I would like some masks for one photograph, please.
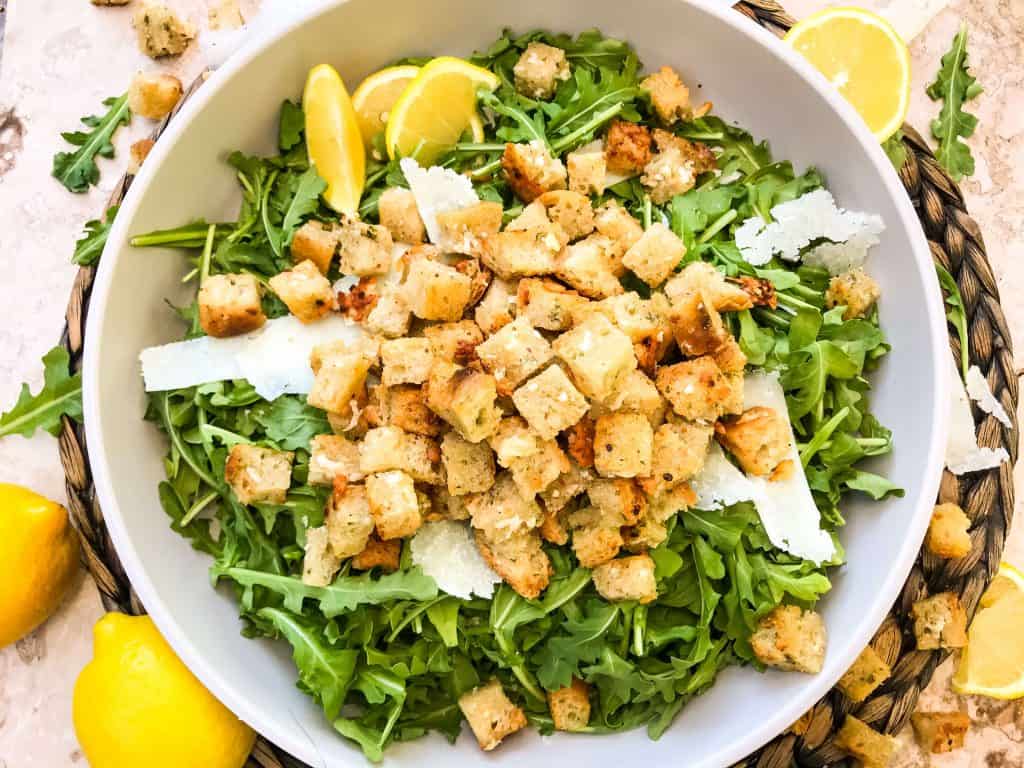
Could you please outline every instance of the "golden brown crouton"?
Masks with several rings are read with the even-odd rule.
[[[128,105],[131,113],[155,120],[165,117],[179,101],[183,91],[181,81],[175,76],[162,73],[139,73],[134,76],[128,91]]]
[[[470,442],[478,442],[494,433],[500,418],[500,412],[496,405],[497,389],[494,377],[489,374],[443,362],[436,362],[431,371],[425,389],[429,407]]]
[[[388,338],[398,338],[408,333],[411,317],[411,313],[400,290],[396,287],[390,287],[379,295],[365,318],[364,325],[369,332]]]
[[[606,187],[607,165],[602,142],[591,148],[581,148],[567,155],[566,162],[569,180],[569,190],[586,195],[602,195]]]
[[[164,4],[155,2],[145,2],[136,9],[132,21],[137,33],[139,49],[152,58],[181,55],[196,36],[196,26],[183,20],[173,11]]]
[[[640,172],[651,160],[652,137],[650,131],[644,126],[624,120],[615,120],[610,124],[605,141],[605,150],[607,166],[611,172],[623,174],[630,174]]]
[[[492,334],[511,321],[515,316],[516,300],[515,296],[516,292],[514,285],[501,278],[495,278],[491,282],[483,297],[476,306],[474,312],[474,318],[483,332],[488,335]]]
[[[541,500],[547,513],[559,513],[566,509],[570,502],[581,495],[592,480],[592,472],[579,466],[575,461],[570,460],[570,471],[565,472],[540,495]],[[563,538],[560,542],[547,537],[542,530],[545,539],[557,543],[564,544],[567,539]],[[560,528],[562,523],[561,516],[558,520]],[[546,522],[549,517],[545,517]]]
[[[958,596],[951,592],[944,592],[914,603],[910,612],[915,624],[913,628],[918,650],[961,648],[967,644],[967,619],[966,612]]]
[[[532,497],[524,498],[520,493],[511,475],[505,472],[499,472],[493,485],[486,492],[466,497],[466,504],[472,520],[473,527],[482,532],[489,541],[516,535],[525,534],[537,528],[544,519],[544,512]]]
[[[564,50],[538,41],[530,42],[513,67],[513,72],[516,90],[529,98],[547,100],[553,96],[559,83],[570,78],[570,67]]]
[[[768,476],[791,453],[791,428],[787,417],[768,407],[756,406],[745,411],[739,416],[720,421],[714,426],[717,441],[732,454],[746,473],[761,476]]]
[[[612,266],[613,272],[620,277],[626,270],[621,262],[624,254],[642,237],[644,230],[639,221],[614,200],[609,200],[597,209],[595,213],[595,223],[597,232],[607,238],[612,245],[608,253]]]
[[[506,468],[510,467],[516,460],[528,457],[540,451],[544,440],[530,427],[522,416],[514,415],[502,419],[488,440],[490,446],[495,453],[499,465]]]
[[[663,290],[669,301],[675,303],[688,294],[700,293],[707,297],[714,309],[720,312],[736,311],[750,308],[755,305],[749,294],[738,284],[728,281],[722,273],[710,263],[699,261],[695,261],[688,264],[664,285]]]
[[[452,321],[460,319],[469,299],[471,287],[470,278],[453,268],[441,263],[427,259],[418,259],[410,265],[404,285],[404,297],[407,305],[415,316],[425,320],[441,320]]]
[[[538,529],[539,534],[544,541],[559,546],[563,546],[569,542],[569,535],[562,518],[558,511],[548,509],[545,504],[545,514],[544,519]],[[545,492],[546,493],[550,492],[554,484]]]
[[[325,519],[331,551],[338,559],[354,556],[364,550],[374,529],[374,524],[365,486],[348,484],[343,478],[335,482],[333,491],[325,511]]]
[[[731,335],[726,335],[722,345],[712,352],[711,356],[722,371],[727,374],[742,374],[747,363],[747,358],[740,346]]]
[[[545,227],[526,229],[506,230],[486,239],[480,257],[485,266],[501,278],[507,280],[549,274],[555,270],[557,258],[564,246],[564,233],[550,224]]]
[[[971,541],[969,533],[970,520],[958,505],[951,503],[945,503],[935,506],[928,530],[925,542],[928,552],[942,558],[951,559],[963,557],[971,551]]]
[[[559,255],[554,271],[557,277],[568,284],[587,297],[601,299],[623,293],[623,288],[616,275],[613,265],[613,254],[614,245],[606,236],[594,234],[582,240],[570,245]]]
[[[648,494],[655,496],[668,490],[696,475],[704,465],[712,433],[710,425],[686,422],[661,424],[654,435],[652,470],[650,476],[640,479],[641,486]]]
[[[550,221],[558,224],[564,230],[570,241],[584,237],[595,230],[594,214],[589,198],[581,193],[565,190],[555,190],[544,193],[537,198],[537,202],[541,203],[545,208]]]
[[[821,671],[826,649],[826,630],[820,615],[813,611],[804,611],[797,606],[780,605],[760,619],[757,630],[751,635],[750,642],[755,655],[763,664],[785,670],[815,674]]]
[[[360,469],[358,448],[357,444],[340,435],[317,435],[310,441],[310,457],[308,467],[308,480],[309,484],[333,486],[337,477],[352,482],[360,481],[364,476]]]
[[[685,255],[686,248],[681,239],[664,224],[656,221],[624,255],[622,263],[650,286],[655,287],[664,282],[672,273]]]
[[[396,469],[402,470],[406,468],[406,433],[397,427],[388,425],[369,429],[358,446],[360,462],[360,470],[364,475]]]
[[[286,501],[286,497],[291,481],[291,471],[294,453],[274,450],[250,444],[235,444],[229,452],[225,467],[225,480],[232,489],[241,504],[254,504],[259,503],[282,504]]]
[[[487,536],[482,530],[477,530],[475,536],[478,550],[486,563],[517,593],[526,599],[536,599],[549,584],[552,570],[549,558],[543,550],[539,531],[519,532],[507,536],[495,537]]]
[[[870,645],[863,650],[854,663],[840,679],[836,686],[854,703],[861,703],[891,675],[891,668],[877,653]]]
[[[580,679],[574,677],[571,685],[547,693],[549,708],[556,730],[567,731],[581,731],[588,725],[591,708],[589,698],[590,686]]]
[[[695,505],[697,501],[696,493],[688,483],[685,482],[648,499],[648,516],[657,522],[662,523],[668,520],[677,513],[682,512]]]
[[[648,164],[644,166],[641,182],[648,191],[649,196],[655,204],[662,205],[668,202],[674,197],[684,194],[695,186],[696,175],[693,163],[686,159],[677,148],[671,147],[656,153]]]
[[[260,328],[267,320],[262,308],[258,281],[254,276],[247,274],[233,274],[210,275],[203,281],[198,294],[199,316],[200,326],[210,336],[221,338],[239,335]]]
[[[547,209],[538,199],[524,206],[520,214],[507,223],[505,229],[509,231],[539,229],[547,230],[550,226],[552,222],[548,216]]]
[[[470,206],[438,213],[436,217],[440,233],[437,245],[445,252],[473,255],[479,254],[485,238],[495,235],[501,229],[503,211],[501,203],[493,201],[480,201]]]
[[[310,586],[323,587],[330,584],[340,567],[341,558],[331,550],[328,533],[326,524],[316,527],[307,529],[303,565],[302,582]]]
[[[377,567],[389,573],[399,569],[402,541],[398,539],[383,541],[376,535],[372,535],[367,542],[366,547],[351,560],[352,569],[365,571]]]
[[[591,503],[607,519],[615,522],[620,525],[634,525],[646,514],[647,499],[637,483],[629,479],[598,479],[592,481],[587,488],[587,494]]]
[[[710,356],[704,356],[669,366],[658,367],[655,385],[670,403],[675,413],[685,419],[693,421],[713,421],[736,408],[734,389],[742,396],[742,376],[738,382],[732,382],[721,370]]]
[[[621,520],[617,515],[611,516],[594,507],[584,507],[568,514],[568,522],[572,530],[572,541],[573,551],[580,565],[586,568],[594,568],[610,561],[618,554],[624,542],[621,531]]]
[[[508,699],[498,679],[493,680],[464,694],[459,699],[459,706],[467,720],[481,748],[485,751],[493,750],[507,736],[527,726],[526,714]]]
[[[381,195],[378,202],[379,223],[389,231],[394,241],[411,244],[419,244],[424,242],[426,237],[425,226],[419,213],[415,198],[410,190],[398,187],[386,189]]]
[[[857,268],[846,273],[832,278],[825,296],[827,308],[845,305],[846,309],[843,315],[844,320],[866,316],[874,306],[881,294],[880,289],[876,281],[872,278],[861,268]]]
[[[676,152],[690,168],[694,176],[713,170],[717,168],[717,159],[710,147],[700,142],[692,141],[660,128],[654,130],[652,135],[659,152],[663,153]]]
[[[602,400],[593,402],[590,415],[595,418],[616,411],[623,411],[639,413],[646,417],[654,429],[658,428],[664,422],[667,405],[654,383],[642,371],[634,370],[619,379],[610,395]]]
[[[574,425],[586,414],[588,407],[586,399],[571,382],[559,365],[552,365],[517,389],[512,396],[517,409],[535,431],[546,440],[554,439],[558,433]]]
[[[833,743],[839,749],[860,761],[862,768],[886,768],[895,750],[895,740],[876,731],[857,718],[847,715],[842,726],[836,734]]]
[[[132,143],[129,148],[129,163],[126,171],[128,175],[134,176],[138,174],[142,165],[155,144],[153,139],[146,138]]]
[[[379,299],[376,278],[368,277],[361,277],[358,282],[347,290],[339,291],[336,295],[338,312],[348,319],[358,323],[364,323],[376,305]]]
[[[485,341],[476,347],[476,353],[483,367],[494,376],[499,394],[505,396],[511,395],[519,385],[549,361],[553,354],[550,344],[529,322],[525,317],[517,317],[514,321],[506,325]]]
[[[334,304],[334,295],[330,281],[323,275],[312,261],[306,260],[291,269],[280,273],[270,278],[269,283],[270,287],[285,304],[293,315],[303,323],[310,323],[320,319],[330,312]]]
[[[620,379],[636,369],[637,363],[629,337],[610,323],[603,315],[596,314],[587,318],[572,329],[558,337],[552,345],[555,354],[568,365],[575,384],[585,396],[600,399],[608,397],[614,390]]]
[[[519,281],[516,300],[517,315],[525,318],[536,328],[553,331],[563,331],[569,329],[572,325],[574,313],[580,310],[589,301],[578,293],[553,280],[547,279],[525,278]]]
[[[420,337],[410,337],[384,341],[381,345],[382,383],[388,387],[400,384],[421,384],[427,380],[434,361],[432,345],[429,339]]]
[[[566,440],[568,453],[580,468],[588,468],[593,466],[594,458],[594,448],[595,426],[593,419],[583,416],[576,424],[566,430]]]
[[[753,305],[775,309],[778,305],[776,290],[773,283],[768,279],[751,276],[738,276],[733,282],[746,293]],[[736,310],[748,308],[744,306],[737,306]],[[715,307],[721,311],[729,311],[721,307]]]
[[[442,460],[446,471],[447,491],[454,496],[461,496],[467,494],[487,491],[494,484],[495,468],[493,452],[486,442],[470,443],[453,431],[444,435],[441,445]]]
[[[422,523],[420,508],[412,477],[398,469],[371,475],[366,480],[366,491],[370,509],[378,536],[383,540],[408,537],[417,531]]]
[[[512,191],[523,201],[529,203],[547,191],[567,188],[567,173],[562,161],[552,156],[547,147],[538,140],[525,144],[507,143],[500,163]]]
[[[653,439],[653,431],[650,423],[646,417],[636,413],[616,412],[600,416],[596,419],[594,446],[595,455],[594,466],[597,472],[604,477],[643,477],[650,474],[652,465]]]
[[[339,239],[337,231],[318,221],[307,221],[294,233],[290,246],[290,252],[294,263],[298,264],[306,260],[312,261],[323,274],[327,274],[338,248]]]
[[[657,596],[657,590],[654,573],[655,563],[649,555],[643,554],[616,559],[595,568],[592,574],[593,583],[599,594],[607,600],[612,602],[628,600],[635,600],[643,604],[652,602]]]
[[[340,226],[335,229],[337,240],[337,252],[339,256],[339,267],[342,273],[363,276],[386,273],[391,269],[391,254],[393,243],[390,231],[383,226],[368,224],[351,217],[343,216]]]
[[[429,437],[438,437],[442,431],[441,420],[428,407],[425,394],[421,387],[412,385],[400,385],[393,387],[381,387],[384,391],[380,393],[382,422],[400,428],[404,431]]]
[[[667,539],[668,532],[665,524],[656,520],[649,507],[647,512],[636,524],[622,528],[623,545],[626,550],[635,554],[641,554],[656,548]]]
[[[946,753],[963,748],[967,732],[970,726],[970,718],[962,712],[917,712],[911,715],[911,721],[916,739],[921,748],[931,753],[936,754]]]
[[[423,331],[425,337],[430,341],[432,353],[434,358],[463,365],[477,358],[476,347],[484,341],[484,334],[476,323],[471,320],[462,320],[457,322],[441,323],[425,327]]]
[[[681,352],[685,355],[693,357],[714,352],[726,342],[730,335],[720,315],[703,289],[681,293],[673,299],[667,317],[673,334]]]
[[[357,352],[332,354],[323,359],[319,365],[314,367],[315,372],[313,385],[307,397],[307,402],[311,405],[332,413],[344,413],[363,387],[371,362],[366,356]]]
[[[511,461],[508,468],[521,495],[525,498],[532,498],[545,490],[564,473],[570,471],[571,465],[568,459],[555,440],[539,441],[537,451],[528,455]]]
[[[679,120],[692,120],[693,112],[690,106],[690,99],[689,90],[680,78],[677,72],[669,66],[662,66],[658,72],[648,75],[641,83],[641,88],[649,93],[652,106],[659,119],[666,124],[671,124]]]

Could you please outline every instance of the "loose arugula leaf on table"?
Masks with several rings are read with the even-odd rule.
[[[952,41],[951,49],[942,56],[940,68],[935,79],[927,88],[927,94],[934,100],[942,100],[942,105],[939,115],[931,124],[932,133],[939,143],[935,157],[955,181],[973,175],[975,167],[973,156],[969,147],[962,139],[972,136],[977,124],[977,117],[963,110],[964,104],[982,93],[983,89],[968,71],[967,26],[963,23]]]
[[[44,370],[44,383],[37,394],[32,394],[27,384],[23,384],[17,401],[10,410],[0,415],[0,438],[15,433],[29,438],[38,429],[43,429],[56,437],[62,426],[61,417],[65,415],[73,419],[80,419],[82,414],[81,373],[69,374],[70,357],[61,345],[47,352],[42,359]]]
[[[97,262],[105,246],[111,225],[119,207],[115,205],[107,209],[102,219],[96,219],[87,221],[81,238],[76,242],[72,262],[80,266],[92,266]]]
[[[961,376],[966,379],[969,361],[968,334],[966,312],[958,285],[952,274],[941,265],[936,262],[935,267],[940,285],[945,292],[945,302],[947,306],[946,318],[957,332],[960,350],[960,360]]]
[[[109,108],[104,115],[91,115],[81,118],[81,122],[91,130],[67,132],[61,134],[65,141],[79,148],[72,152],[58,152],[53,159],[52,175],[72,192],[80,193],[99,182],[100,172],[96,160],[97,156],[109,158],[114,157],[115,149],[111,139],[118,127],[129,123],[131,118],[127,94],[117,97],[108,98],[102,104]]]

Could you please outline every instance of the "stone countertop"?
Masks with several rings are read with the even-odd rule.
[[[83,223],[98,214],[124,165],[128,145],[150,129],[141,118],[117,134],[118,160],[101,160],[102,181],[86,195],[70,195],[49,176],[51,157],[61,147],[58,132],[75,128],[79,116],[96,112],[103,98],[123,91],[132,72],[154,65],[138,52],[129,22],[130,8],[99,8],[83,0],[15,0],[7,10],[7,35],[0,74],[0,258],[8,278],[0,283],[0,304],[8,321],[0,324],[0,404],[12,403],[23,380],[36,388],[41,380],[40,358],[58,339],[75,268],[68,261]],[[1024,344],[1024,303],[1011,299],[1024,293],[1024,267],[1011,257],[1024,249],[1024,15],[1024,0],[866,0],[862,4],[886,12],[912,40],[914,79],[910,122],[924,130],[937,108],[923,93],[962,18],[969,23],[971,63],[986,92],[970,107],[979,117],[978,131],[970,141],[977,163],[976,175],[962,184],[970,210],[983,230],[1017,348]],[[71,725],[70,698],[76,675],[91,656],[91,626],[103,611],[95,588],[83,572],[66,603],[50,621],[31,636],[0,653],[0,768],[60,768],[85,764]],[[939,756],[922,755],[908,733],[901,734],[897,768],[1007,768],[1024,765],[1024,704],[957,698],[949,690],[950,665],[946,663],[922,698],[924,709],[965,709],[974,721],[965,750]],[[13,437],[0,441],[0,481],[19,482],[55,499],[64,499],[63,478],[54,439],[45,434],[29,439]],[[164,66],[187,83],[208,63],[222,59],[235,43],[234,35],[206,31],[206,0],[171,0],[170,4],[200,23],[200,41],[183,57]],[[1006,559],[1024,565],[1024,528],[1018,523],[1008,542]],[[820,0],[790,0],[788,8],[798,18],[829,4]],[[242,2],[243,15],[260,23],[273,23],[268,12],[257,15],[259,0]],[[1024,468],[1017,467],[1017,482],[1024,482]]]

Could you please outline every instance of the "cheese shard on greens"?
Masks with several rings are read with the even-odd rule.
[[[449,169],[436,166],[424,169],[413,158],[403,158],[399,164],[413,194],[420,214],[431,242],[438,243],[440,236],[440,229],[437,220],[437,214],[470,206],[477,203],[479,199],[468,177]]]
[[[247,334],[229,338],[204,337],[147,348],[140,355],[146,391],[162,391],[233,379],[246,379],[265,400],[273,400],[283,394],[307,394],[312,386],[313,376],[309,361],[310,354],[315,346],[329,341],[342,340],[354,343],[365,338],[365,330],[340,316],[331,316],[311,324],[304,324],[290,315],[268,321],[262,328]]]
[[[1008,453],[1002,447],[995,449],[978,446],[975,425],[968,395],[955,364],[950,357],[950,370],[952,393],[950,408],[950,422],[945,460],[946,466],[953,474],[960,475],[971,472],[993,469],[1009,459]]]
[[[755,501],[757,490],[749,478],[727,458],[723,450],[717,442],[712,442],[701,471],[689,482],[697,497],[696,508],[707,510],[715,510],[745,501]]]
[[[501,579],[484,561],[474,542],[472,533],[467,525],[453,521],[426,522],[411,539],[410,548],[412,561],[437,583],[440,590],[450,595],[469,600],[473,595],[490,598]]]

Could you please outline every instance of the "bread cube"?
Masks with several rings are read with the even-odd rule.
[[[481,201],[466,207],[447,211],[439,212],[436,217],[439,230],[438,246],[445,252],[473,255],[479,254],[484,240],[498,233],[501,227],[503,216],[502,204],[494,201]]]
[[[371,513],[366,488],[361,485],[352,485],[342,479],[336,483],[325,512],[325,517],[331,551],[337,558],[347,558],[358,554],[364,550],[374,529],[374,523]]]
[[[485,341],[476,347],[476,353],[484,368],[494,376],[498,393],[504,396],[510,395],[521,383],[548,362],[554,354],[548,341],[536,331],[525,317],[521,317],[506,325]]]
[[[597,472],[604,477],[642,477],[650,474],[652,466],[653,438],[653,429],[645,416],[636,413],[616,412],[598,417],[595,424],[594,455],[594,465]]]
[[[625,253],[643,236],[644,230],[640,222],[636,219],[623,207],[614,200],[609,200],[597,209],[595,213],[595,225],[598,233],[608,239],[609,245],[607,252],[613,272],[618,276],[622,275],[626,269],[622,262]]]
[[[400,290],[392,287],[380,294],[364,320],[364,326],[370,333],[390,338],[400,338],[409,332],[411,313]]]
[[[693,357],[716,352],[731,336],[721,317],[703,290],[683,293],[672,301],[667,317],[677,344],[684,355]]]
[[[548,440],[538,442],[539,451],[510,462],[509,469],[520,494],[525,498],[531,498],[544,491],[564,473],[570,470],[570,462],[555,440]]]
[[[295,231],[290,246],[290,251],[293,262],[297,264],[307,260],[312,261],[323,274],[327,274],[339,246],[339,236],[336,230],[319,221],[312,220],[306,222]]]
[[[655,496],[695,476],[702,468],[705,462],[712,434],[712,426],[686,422],[661,424],[654,434],[652,469],[650,476],[641,480],[641,485],[648,494]]]
[[[655,204],[663,205],[673,198],[684,194],[695,186],[697,172],[692,162],[675,147],[670,147],[655,154],[649,163],[644,167],[640,182],[648,191],[650,198]]]
[[[482,532],[489,542],[531,532],[539,526],[544,518],[544,512],[532,497],[524,498],[520,493],[511,475],[506,472],[498,472],[493,485],[485,492],[466,497],[466,505],[471,517],[473,527]]]
[[[431,437],[438,437],[442,432],[441,420],[429,408],[426,401],[426,396],[421,387],[412,385],[401,385],[387,388],[380,394],[384,411],[382,415],[384,423],[397,427],[406,432]]]
[[[566,160],[570,190],[586,195],[600,195],[604,193],[606,184],[607,166],[602,142],[597,148],[582,148],[568,154]]]
[[[589,314],[595,312],[602,314],[627,335],[635,343],[660,334],[670,335],[671,331],[666,318],[667,305],[657,293],[655,298],[644,300],[636,293],[631,291],[595,302],[591,302],[579,306],[574,314],[574,322],[581,322]]]
[[[832,278],[826,293],[826,306],[831,309],[837,306],[846,306],[843,316],[844,320],[868,316],[881,294],[880,288],[875,280],[868,275],[862,268],[857,268],[846,273]]]
[[[914,623],[913,630],[919,650],[927,650],[961,648],[967,644],[967,617],[966,612],[958,596],[952,592],[943,592],[914,603],[911,612]]]
[[[572,543],[573,551],[581,567],[594,568],[610,561],[618,555],[624,543],[621,532],[621,521],[610,517],[593,507],[584,507],[568,514],[568,522],[572,529]]]
[[[185,51],[196,35],[196,29],[194,25],[181,19],[175,12],[162,3],[152,2],[144,2],[134,12],[132,22],[137,32],[138,46],[142,52],[154,59],[179,55]]]
[[[425,327],[423,331],[425,337],[430,341],[433,358],[461,364],[465,364],[477,358],[476,347],[484,341],[484,334],[476,323],[471,320],[462,320],[457,322],[441,323]]]
[[[727,374],[742,374],[748,361],[746,356],[734,338],[727,334],[722,345],[712,352],[711,356],[722,371]]]
[[[450,494],[445,486],[437,486],[430,489],[433,495],[433,502],[432,509],[439,519],[444,519],[458,521],[468,520],[470,516],[466,501],[472,497],[469,493],[465,496],[455,496]]]
[[[665,420],[667,405],[654,383],[642,371],[634,370],[619,379],[610,395],[603,400],[593,402],[590,413],[595,418],[616,411],[622,411],[639,413],[646,417],[654,429],[658,428]]]
[[[642,170],[651,159],[652,136],[647,128],[639,124],[628,121],[616,119],[611,124],[605,138],[605,151],[607,166],[611,172],[627,175],[632,175]]]
[[[690,101],[689,90],[674,69],[663,65],[658,72],[648,75],[641,83],[641,88],[649,93],[652,105],[661,123],[672,124],[680,120],[690,120],[693,116]]]
[[[594,213],[589,198],[581,193],[565,190],[554,190],[545,193],[538,197],[536,201],[544,205],[549,220],[559,225],[566,234],[570,241],[582,238],[594,231],[595,227]]]
[[[646,283],[652,287],[658,287],[670,276],[686,254],[686,248],[681,239],[667,226],[659,221],[647,229],[641,237],[623,256],[623,264],[631,270]]]
[[[582,468],[592,468],[594,461],[594,446],[595,426],[592,418],[586,416],[566,430],[566,439],[567,451],[574,461]]]
[[[315,374],[313,384],[306,401],[311,405],[332,413],[344,413],[362,389],[372,361],[362,354],[354,352],[352,353],[331,355],[323,360],[319,366],[314,366]]]
[[[684,482],[669,489],[660,491],[657,495],[648,497],[648,518],[662,524],[678,513],[685,511],[696,504],[697,500],[696,494],[688,483]]]
[[[471,287],[470,278],[455,269],[444,264],[426,259],[418,259],[411,264],[404,285],[404,296],[407,304],[414,315],[425,320],[445,320],[450,321],[460,319],[469,299]]]
[[[367,571],[377,567],[386,572],[393,572],[399,569],[401,550],[401,539],[395,539],[384,541],[372,534],[363,550],[352,558],[351,563],[352,568],[356,570]]]
[[[422,522],[421,512],[412,477],[398,469],[370,475],[366,478],[366,494],[378,537],[384,541],[411,536],[418,530]]]
[[[563,331],[569,329],[572,325],[574,313],[578,312],[589,302],[577,292],[569,289],[554,280],[546,279],[525,278],[519,281],[516,300],[517,316],[526,318],[535,328],[553,331]]]
[[[891,676],[891,668],[870,645],[863,650],[854,663],[840,679],[837,686],[847,698],[856,703],[862,702],[886,680]]]
[[[516,290],[514,285],[499,278],[495,278],[491,282],[483,297],[474,310],[474,318],[484,334],[490,335],[496,332],[502,327],[514,319],[516,306]]]
[[[203,282],[198,293],[199,319],[200,325],[206,334],[213,337],[222,338],[243,334],[261,327],[267,320],[262,308],[258,281],[250,274],[232,274],[209,275]]]
[[[655,567],[653,559],[649,555],[641,554],[612,560],[595,568],[592,574],[593,583],[599,594],[607,600],[612,602],[634,600],[642,604],[651,603],[657,596],[657,590],[654,571]]]
[[[181,81],[173,75],[161,73],[146,73],[138,72],[129,86],[128,97],[128,105],[131,113],[155,120],[161,119],[171,112],[180,99],[183,91]]]
[[[606,237],[599,234],[594,234],[565,248],[559,256],[554,271],[557,277],[568,284],[586,297],[600,299],[621,294],[624,290],[615,273],[610,255],[612,244]]]
[[[393,243],[390,231],[383,226],[368,224],[351,217],[346,216],[342,218],[340,227],[336,230],[338,241],[339,268],[342,273],[363,276],[387,273],[391,267],[391,254]]]
[[[310,323],[320,319],[330,312],[335,303],[335,299],[331,283],[319,270],[312,261],[306,260],[291,269],[274,276],[269,281],[270,287],[285,304],[293,315],[303,323]]]
[[[733,455],[746,473],[761,476],[770,476],[777,466],[790,455],[792,446],[791,439],[791,428],[787,416],[767,407],[757,406],[745,411],[739,416],[719,421],[715,425],[715,435],[719,443]]]
[[[302,582],[308,586],[325,587],[332,583],[335,575],[340,568],[341,558],[332,551],[329,540],[328,530],[326,524],[316,527],[307,529],[303,565]]]
[[[485,265],[502,279],[509,280],[514,278],[544,275],[553,272],[556,266],[556,258],[562,250],[563,244],[558,233],[549,225],[548,227],[519,230],[506,230],[488,238],[485,242],[481,254],[481,259]]]
[[[587,492],[590,503],[601,512],[605,519],[613,521],[618,525],[634,525],[646,514],[647,498],[637,483],[628,479],[595,479],[588,485]]]
[[[570,78],[570,67],[564,50],[538,41],[531,41],[512,69],[516,90],[529,98],[546,100],[552,98],[559,83]]]
[[[813,611],[804,611],[800,607],[791,605],[780,605],[759,620],[758,627],[749,639],[756,658],[766,665],[785,670],[816,674],[822,670],[826,648],[826,630],[820,615]]]
[[[360,470],[364,475],[396,469],[405,470],[407,466],[406,433],[397,427],[388,425],[369,429],[366,433],[362,442],[358,444],[358,449],[360,464]]]
[[[495,474],[494,454],[486,442],[471,443],[454,432],[447,432],[441,441],[441,453],[446,475],[447,491],[453,496],[460,496],[487,491],[494,484]]]
[[[740,284],[728,281],[725,276],[712,264],[700,261],[689,262],[679,273],[670,278],[663,287],[663,292],[670,302],[676,303],[688,294],[703,293],[716,311],[723,312],[737,311],[753,307],[754,303],[751,297]]]
[[[559,432],[574,425],[586,414],[588,407],[586,399],[574,386],[560,366],[552,365],[516,390],[512,396],[515,406],[536,433],[546,440],[554,439]]]
[[[543,142],[536,140],[526,144],[507,143],[500,163],[511,190],[524,202],[529,203],[547,191],[566,188],[567,172],[561,160],[552,156]]]
[[[432,346],[428,339],[420,337],[395,339],[384,341],[381,345],[382,375],[382,383],[388,387],[404,384],[421,384],[427,380],[434,361]]]
[[[294,452],[277,451],[250,444],[236,444],[230,449],[225,466],[225,480],[232,489],[241,504],[255,504],[259,503],[278,504],[285,504],[287,492],[291,483],[291,472]]]
[[[583,730],[589,723],[591,708],[589,697],[591,687],[581,679],[573,677],[571,685],[547,693],[549,710],[556,730],[566,731],[570,732]]]
[[[481,748],[485,751],[493,750],[507,736],[526,727],[527,719],[523,710],[513,704],[508,698],[498,680],[493,680],[464,694],[458,699],[459,706],[470,726]]]
[[[386,190],[382,193],[378,201],[378,213],[381,226],[385,227],[390,233],[394,241],[411,244],[419,244],[424,242],[426,238],[426,232],[424,223],[420,215],[414,195],[410,190],[398,187],[394,187]]]
[[[402,442],[402,464],[401,469],[411,476],[416,482],[434,485],[440,485],[444,483],[443,473],[441,463],[441,449],[436,441],[422,435],[405,433]]]
[[[314,373],[318,372],[325,363],[329,363],[336,358],[341,358],[351,355],[358,355],[366,359],[371,367],[377,365],[380,348],[380,341],[372,337],[362,337],[350,340],[337,339],[318,344],[313,348],[310,354],[310,366]]]
[[[470,294],[467,304],[466,313],[480,302],[490,285],[494,277],[492,272],[483,265],[478,258],[467,258],[457,262],[454,266],[456,270],[470,279]]]
[[[687,168],[687,173],[693,176],[697,176],[717,168],[717,157],[709,146],[697,141],[691,141],[672,132],[657,128],[653,131],[653,140],[661,155],[676,155]]]
[[[923,750],[935,754],[946,753],[963,748],[971,720],[964,712],[916,712],[910,716],[916,740]]]
[[[488,443],[496,455],[498,463],[501,467],[508,468],[517,460],[529,457],[541,450],[544,439],[539,436],[527,423],[521,416],[510,416],[501,419],[492,435],[488,439]]]
[[[734,411],[737,405],[742,409],[742,376],[735,382],[722,372],[711,357],[704,356],[673,365],[659,367],[655,379],[657,387],[671,405],[675,413],[685,419],[693,421],[714,421],[724,414]],[[736,402],[737,390],[741,402]]]
[[[471,442],[478,442],[492,435],[500,418],[500,412],[496,405],[497,393],[496,381],[492,375],[442,362],[437,362],[432,368],[425,389],[428,405],[435,413],[447,422],[463,437]]]
[[[364,475],[360,468],[358,445],[343,436],[335,435],[317,435],[311,440],[308,470],[308,480],[309,484],[332,486],[338,478],[352,482],[356,482],[363,479]]]
[[[478,550],[486,563],[493,570],[515,591],[521,596],[527,599],[536,599],[549,584],[552,570],[550,561],[543,549],[540,536],[537,530],[526,532],[518,531],[510,535],[498,537],[491,537],[478,529],[475,536]]]
[[[575,499],[585,492],[592,479],[592,474],[589,470],[581,468],[575,461],[570,460],[570,468],[556,479],[548,488],[539,495],[545,509],[548,514],[561,512]],[[545,536],[545,540],[551,540]]]
[[[129,160],[126,173],[131,176],[136,176],[140,171],[142,165],[155,144],[153,139],[146,138],[132,143],[129,148]]]
[[[548,216],[547,209],[539,200],[535,200],[524,206],[518,216],[509,221],[505,227],[505,231],[510,231],[538,229],[546,230],[550,228],[552,222]]]
[[[593,315],[556,339],[552,346],[555,354],[567,364],[576,385],[584,395],[602,400],[613,392],[620,379],[636,369],[637,363],[629,337],[615,327],[603,315]]]
[[[851,715],[847,715],[842,726],[837,732],[833,740],[834,746],[858,760],[862,768],[887,768],[894,753],[896,742],[892,737],[881,734]]]
[[[949,559],[964,557],[971,551],[971,541],[969,533],[970,520],[957,504],[945,503],[935,506],[929,526],[925,543],[927,551],[938,557]]]

